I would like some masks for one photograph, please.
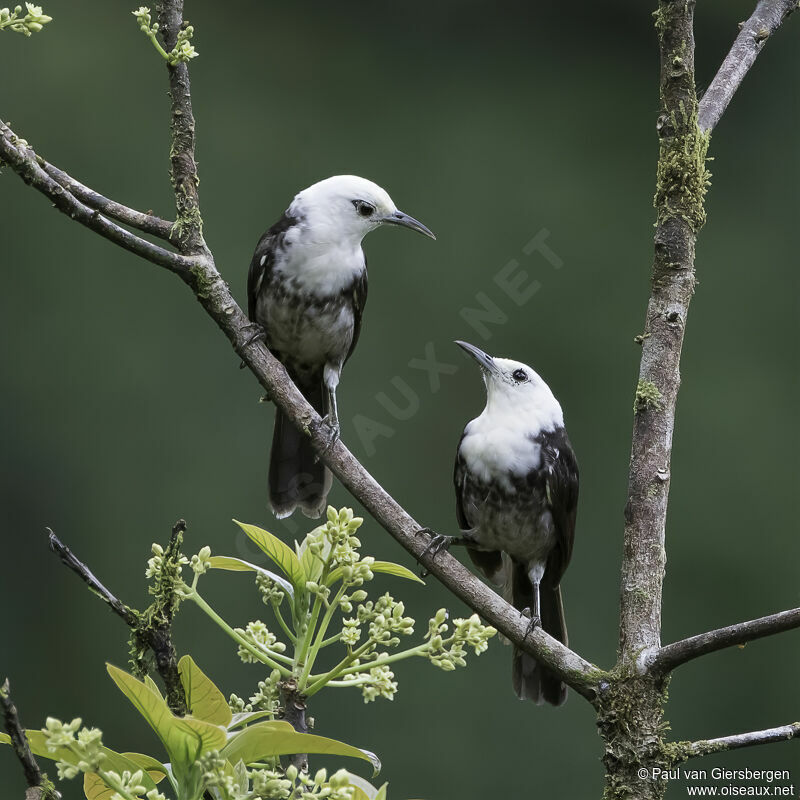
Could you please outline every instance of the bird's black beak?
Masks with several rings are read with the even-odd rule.
[[[457,340],[454,342],[458,345],[476,360],[481,369],[492,374],[497,374],[499,370],[497,364],[491,356],[478,348],[463,341]]]
[[[407,214],[398,210],[384,217],[382,221],[389,224],[404,226],[416,231],[435,240],[437,238],[430,229],[414,218]]]

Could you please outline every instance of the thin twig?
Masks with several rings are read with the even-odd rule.
[[[172,595],[165,592],[175,592],[172,584],[162,592],[160,586],[156,586],[156,596],[154,602],[146,612],[140,613],[115,597],[95,576],[86,564],[82,561],[48,528],[48,534],[51,549],[58,554],[63,564],[77,574],[89,587],[98,596],[131,628],[133,639],[137,646],[149,648],[154,655],[156,668],[165,686],[168,704],[173,713],[183,717],[187,712],[186,698],[178,671],[176,651],[172,639],[171,626],[174,604]],[[180,555],[180,546],[187,524],[180,519],[173,527],[170,542],[164,554],[164,561],[172,560],[176,562]]]
[[[0,120],[0,160],[7,163],[24,181],[49,198],[55,206],[69,217],[125,249],[138,255],[155,264],[166,268],[178,274],[186,280],[191,269],[196,266],[198,260],[172,252],[141,238],[103,217],[99,211],[91,208],[76,198],[41,167],[33,150],[21,141],[7,125]]]
[[[16,755],[22,766],[28,786],[32,788],[40,787],[43,781],[43,775],[29,745],[27,737],[20,723],[17,710],[10,695],[10,685],[7,677],[0,689],[0,705],[4,718],[4,727],[11,739],[12,745]]]
[[[783,726],[708,740],[701,740],[683,746],[680,751],[688,758],[700,757],[715,753],[748,747],[790,740],[794,738],[800,738],[800,722],[795,722]]]
[[[744,78],[769,38],[798,6],[797,0],[759,0],[754,13],[743,25],[730,50],[699,104],[698,124],[702,132],[709,132],[715,127]]]
[[[138,618],[136,613],[112,594],[95,576],[87,566],[75,556],[69,548],[65,545],[61,541],[51,529],[47,527],[50,548],[59,556],[62,563],[78,575],[89,587],[92,591],[108,604],[115,613],[131,628],[136,628],[138,624]]]
[[[38,163],[48,174],[77,199],[92,209],[99,211],[105,215],[118,221],[131,226],[143,232],[148,233],[168,241],[173,240],[172,231],[174,223],[160,218],[150,213],[144,213],[128,207],[106,197],[80,182],[39,156]]]
[[[800,628],[800,607],[775,614],[739,623],[693,636],[665,646],[654,652],[647,661],[649,666],[654,670],[666,673],[685,663],[709,653],[794,629]]]

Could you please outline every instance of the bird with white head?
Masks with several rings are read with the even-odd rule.
[[[562,408],[546,383],[528,364],[491,356],[469,343],[458,343],[480,366],[486,388],[487,400],[483,412],[467,424],[458,445],[454,473],[457,518],[462,534],[457,538],[434,535],[427,550],[434,553],[453,544],[465,544],[472,561],[489,580],[503,587],[503,596],[519,610],[531,614],[531,621],[564,644],[568,644],[560,582],[572,555],[578,494],[578,465],[564,426]],[[519,698],[559,705],[566,699],[566,688],[560,680],[529,655],[515,648],[512,665],[512,685]]]
[[[323,180],[298,193],[282,217],[261,237],[253,255],[248,276],[248,309],[251,322],[257,326],[271,352],[281,361],[304,396],[330,426],[332,443],[340,435],[336,393],[343,365],[351,355],[358,340],[367,293],[366,261],[361,244],[365,235],[383,224],[400,225],[435,239],[433,233],[416,219],[398,210],[388,193],[375,183],[357,176],[341,175]],[[331,484],[331,473],[319,462],[308,439],[277,409],[269,469],[270,505],[278,518],[289,516],[298,506],[306,516],[318,517],[325,508]]]

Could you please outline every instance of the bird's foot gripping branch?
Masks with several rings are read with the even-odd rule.
[[[179,551],[185,524],[177,524],[167,548],[154,543],[146,572],[155,599],[167,598],[167,610],[157,603],[142,615],[119,602],[63,544],[57,543],[58,554],[134,629],[133,675],[109,665],[108,674],[162,740],[167,758],[117,751],[105,747],[99,729],[83,727],[80,718],[67,723],[49,718],[43,729],[26,732],[31,753],[56,761],[59,779],[82,777],[87,800],[114,795],[123,800],[301,800],[370,800],[386,796],[386,786],[379,789],[341,769],[329,777],[324,770],[308,773],[308,753],[353,757],[370,762],[377,773],[381,763],[371,752],[308,732],[307,700],[326,688],[358,689],[365,701],[394,697],[398,687],[393,670],[395,663],[414,657],[425,658],[445,672],[465,665],[468,650],[481,654],[497,631],[474,616],[449,621],[445,608],[435,612],[419,642],[401,649],[401,640],[414,634],[415,620],[405,614],[404,604],[387,593],[371,598],[367,587],[378,573],[419,583],[420,579],[403,566],[361,555],[357,532],[363,521],[350,510],[328,508],[326,523],[312,530],[294,549],[260,527],[237,523],[268,559],[268,567],[227,556],[214,556],[207,546],[189,558]],[[164,697],[148,674],[142,648],[151,641],[143,631],[171,623],[182,602],[194,602],[234,643],[241,661],[261,667],[261,678],[247,699],[230,693],[229,700],[187,654],[175,664],[181,702]],[[256,619],[239,628],[227,622],[199,592],[200,579],[213,570],[249,573],[272,619],[269,625]],[[0,742],[15,743],[10,736],[2,736]]]

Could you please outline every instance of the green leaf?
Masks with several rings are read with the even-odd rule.
[[[245,533],[286,575],[296,588],[304,589],[307,578],[296,554],[283,541],[266,531],[256,526],[233,520]]]
[[[107,671],[118,687],[138,710],[160,738],[166,750],[176,776],[186,774],[194,762],[202,754],[210,750],[220,750],[225,744],[227,737],[225,730],[217,725],[190,717],[181,718],[176,716],[171,712],[163,698],[142,682],[112,665],[108,664]]]
[[[62,761],[76,766],[80,762],[80,757],[67,747],[60,747],[51,752],[47,746],[47,738],[41,730],[25,730],[31,752],[35,755],[54,761]],[[121,754],[106,747],[101,747],[105,757],[102,763],[102,768],[106,771],[113,771],[121,773],[126,770],[134,772],[143,767],[149,770],[144,764],[138,764],[127,754]],[[156,788],[157,779],[146,774],[142,779],[148,790]],[[0,734],[0,744],[10,744],[12,739],[6,734]],[[165,770],[162,764],[152,759],[152,761],[163,777]]]
[[[244,724],[249,724],[259,719],[271,716],[274,712],[263,710],[258,711],[248,712],[237,712],[232,715],[232,719],[228,727],[229,732],[239,727]]]
[[[109,800],[115,794],[115,790],[107,786],[101,777],[94,773],[84,773],[83,787],[84,793],[87,800]]]
[[[224,696],[215,684],[200,669],[189,655],[185,655],[180,659],[178,666],[181,682],[185,691],[187,703],[193,718],[201,720],[227,728],[232,718],[232,713]]]
[[[417,582],[424,585],[424,581],[419,578],[415,573],[403,566],[392,562],[376,561],[370,567],[371,571],[375,573],[382,573],[400,577]],[[343,572],[340,566],[331,572],[326,581],[326,585],[330,587],[334,583],[342,578]]]
[[[161,697],[163,697],[158,686],[155,682],[150,675],[145,675],[144,680],[145,685],[152,690]]]
[[[264,760],[271,757],[296,753],[308,753],[338,755],[359,758],[371,763],[376,775],[381,769],[380,761],[375,754],[335,740],[315,735],[296,732],[289,723],[281,721],[271,721],[258,723],[248,727],[233,736],[220,754],[230,762],[236,763],[241,759],[247,764]]]
[[[148,755],[134,752],[124,752],[123,756],[134,763],[140,768],[144,768],[157,785],[167,776],[167,768],[160,762],[156,759]]]
[[[253,564],[237,558],[225,556],[212,556],[209,560],[210,568],[231,571],[252,571],[263,574],[268,577],[276,583],[293,599],[294,597],[294,589],[293,585],[282,577],[268,570]]]

